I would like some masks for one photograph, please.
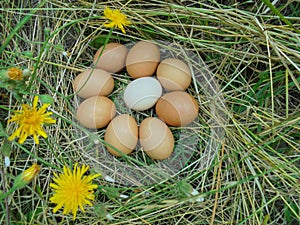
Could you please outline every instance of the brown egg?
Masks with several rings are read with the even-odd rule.
[[[174,138],[172,133],[168,126],[162,121],[160,119],[152,117],[147,117],[149,118],[144,119],[140,125],[139,132],[140,143],[143,148],[143,150],[147,155],[153,159],[155,159],[162,160],[167,158],[172,154],[174,147]]]
[[[96,67],[112,73],[115,73],[121,71],[125,66],[126,57],[128,52],[128,50],[124,45],[117,43],[107,43],[102,53],[103,46],[99,48],[94,57],[94,64]]]
[[[125,154],[129,154],[133,151],[137,144],[138,140],[138,126],[136,120],[131,116],[127,114],[123,114],[116,117],[110,122],[106,130],[104,140],[115,148],[119,150]],[[111,147],[107,144],[106,147],[110,153],[116,156],[121,156],[121,154],[116,151]]]
[[[114,87],[114,80],[112,76],[107,72],[103,70],[99,69],[87,69],[76,77],[73,82],[73,86],[74,90],[77,94],[79,96],[83,98],[88,98],[94,96],[99,96],[97,95],[105,96],[109,95],[112,91]]]
[[[163,87],[167,90],[173,91],[178,90],[186,90],[189,86],[191,82],[191,73],[190,69],[186,63],[181,60],[174,58],[168,58],[164,60],[159,64],[156,72],[157,78],[160,82]]]
[[[128,73],[131,77],[135,79],[136,78],[150,76],[154,74],[160,60],[160,52],[158,46],[152,43],[144,41],[138,41],[129,51],[126,60],[126,68]]]
[[[94,96],[84,100],[79,106],[77,110],[76,117],[76,118],[82,126],[86,127],[87,128],[102,128],[106,126],[116,114],[116,109],[115,105],[109,98],[102,96]]]
[[[190,123],[195,120],[198,115],[199,110],[197,101],[189,94],[183,91],[174,91],[166,94],[161,97],[156,104],[156,112],[159,118],[167,124],[173,126],[184,126]]]

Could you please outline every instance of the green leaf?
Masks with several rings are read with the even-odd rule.
[[[101,190],[105,195],[111,199],[116,199],[120,197],[120,194],[118,190],[116,189],[118,188],[106,187],[102,187]]]
[[[192,194],[193,189],[192,185],[188,183],[184,180],[183,180],[179,182],[178,183],[176,188],[178,193],[180,197],[185,197],[190,196],[191,192]]]
[[[42,103],[45,104],[53,104],[54,100],[53,100],[52,96],[45,94],[44,95],[40,95],[39,97]]]
[[[284,211],[284,216],[286,220],[287,224],[293,224],[297,219],[297,215],[299,215],[299,209],[295,203],[291,203],[288,207],[286,204]]]
[[[32,58],[33,58],[33,52],[31,51],[23,51],[22,54],[27,57]]]
[[[43,208],[39,206],[38,207],[30,211],[26,214],[27,221],[28,223],[33,221],[37,219],[38,216],[42,213],[43,213]]]
[[[90,47],[91,46],[98,49],[99,48],[105,44],[106,42],[107,35],[100,35],[102,36],[98,36],[93,39],[90,43]]]
[[[96,204],[92,207],[94,207],[94,210],[97,216],[100,217],[104,218],[108,213],[106,209],[104,204]]]

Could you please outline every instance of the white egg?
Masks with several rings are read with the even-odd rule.
[[[129,83],[124,92],[124,101],[127,107],[134,110],[139,111],[147,110],[148,109],[155,105],[155,104],[162,94],[162,88],[158,80],[154,78],[150,77],[143,77],[135,80]]]

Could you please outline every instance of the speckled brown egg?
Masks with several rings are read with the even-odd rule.
[[[181,90],[186,90],[189,86],[191,82],[191,73],[190,69],[187,64],[183,61],[175,58],[168,58],[164,60],[159,64],[156,72],[157,78],[165,89],[170,91]]]
[[[124,153],[125,154],[130,154],[135,148],[137,144],[138,140],[138,126],[136,120],[131,116],[127,114],[121,114],[113,119],[109,124],[106,130],[104,138],[105,142],[109,144],[110,145],[106,145],[107,150],[112,154],[116,156],[120,156],[122,155],[113,148],[115,148]]]
[[[160,119],[153,117],[149,117],[145,119],[144,119],[140,125],[139,132],[140,143],[142,147],[144,152],[150,157],[153,159],[162,160],[166,159],[167,158],[172,154],[174,147],[174,138],[172,133],[168,126],[162,121]]]
[[[136,78],[150,76],[154,74],[160,60],[160,52],[158,46],[150,42],[142,41],[138,41],[129,51],[126,60],[126,69],[128,73],[131,77],[135,79]]]
[[[114,85],[114,80],[112,76],[107,72],[101,69],[88,69],[76,76],[76,77],[73,82],[73,88],[77,95],[83,98],[89,98],[89,97],[101,95],[102,96],[107,96],[113,91]]]
[[[79,106],[77,110],[76,117],[76,118],[82,126],[86,127],[87,128],[102,128],[108,125],[108,124],[116,114],[116,108],[114,102],[112,102],[109,98],[102,96],[94,96],[84,100]]]
[[[104,51],[102,45],[101,49],[100,47],[94,56],[94,64],[96,68],[102,69],[109,72],[114,73],[121,71],[125,66],[126,57],[128,52],[128,50],[124,45],[117,43],[109,43],[104,47]]]
[[[158,117],[167,124],[173,126],[183,126],[187,125],[196,119],[198,115],[199,111],[198,103],[191,95],[186,92],[182,91],[174,91],[165,94],[157,101],[155,109]]]

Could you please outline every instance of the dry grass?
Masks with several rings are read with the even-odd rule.
[[[1,202],[0,224],[6,223],[9,217],[10,224],[206,224],[295,224],[299,223],[300,193],[300,137],[299,133],[300,49],[300,4],[294,0],[284,4],[277,0],[276,8],[286,20],[280,19],[276,12],[264,3],[208,0],[201,3],[194,1],[110,1],[99,3],[95,1],[64,1],[46,0],[36,3],[2,0],[1,5],[1,69],[12,67],[33,68],[34,72],[22,96],[22,102],[31,102],[34,95],[48,94],[55,100],[51,108],[57,120],[56,125],[47,127],[49,138],[36,145],[29,138],[23,146],[13,142],[8,145],[5,140],[15,127],[6,124],[9,114],[21,104],[12,91],[1,88],[1,105],[0,110],[2,130],[0,130],[2,155],[1,160],[1,190],[10,189],[14,177],[34,162],[42,165],[42,170],[36,179],[25,188],[17,191],[11,196],[9,203]],[[201,103],[199,117],[190,127],[172,131],[179,134],[176,143],[183,143],[182,150],[192,154],[184,165],[168,162],[151,167],[147,167],[151,162],[141,154],[135,154],[122,161],[115,159],[103,151],[101,146],[104,130],[88,131],[79,126],[74,118],[77,100],[72,88],[72,80],[80,72],[91,66],[93,56],[110,31],[103,27],[103,10],[106,5],[122,10],[133,23],[124,34],[117,30],[113,31],[110,40],[126,44],[139,40],[152,39],[174,44],[170,50],[176,52],[180,46],[193,56],[188,58],[194,69],[194,81],[188,91]],[[92,169],[114,177],[117,182],[111,183],[102,178],[96,179],[99,186],[94,207],[87,207],[85,212],[80,212],[74,223],[71,215],[52,214],[53,205],[49,203],[51,192],[49,185],[53,177],[53,172],[59,170],[64,164],[72,165],[76,162],[90,164]],[[129,79],[125,72],[114,75],[117,85],[110,97],[117,102]],[[190,187],[197,190],[205,201],[198,201],[187,195]],[[140,119],[153,114],[152,110],[142,113],[129,112]],[[3,160],[8,151],[12,165],[5,169]],[[197,143],[191,147],[187,136],[196,137]],[[156,182],[150,182],[143,177],[150,175]],[[128,199],[120,200],[119,194],[129,195]],[[107,212],[114,216],[113,221],[106,218]],[[119,112],[125,110],[119,101]],[[175,172],[168,169],[174,167],[179,168]],[[62,54],[67,51],[68,57]]]

